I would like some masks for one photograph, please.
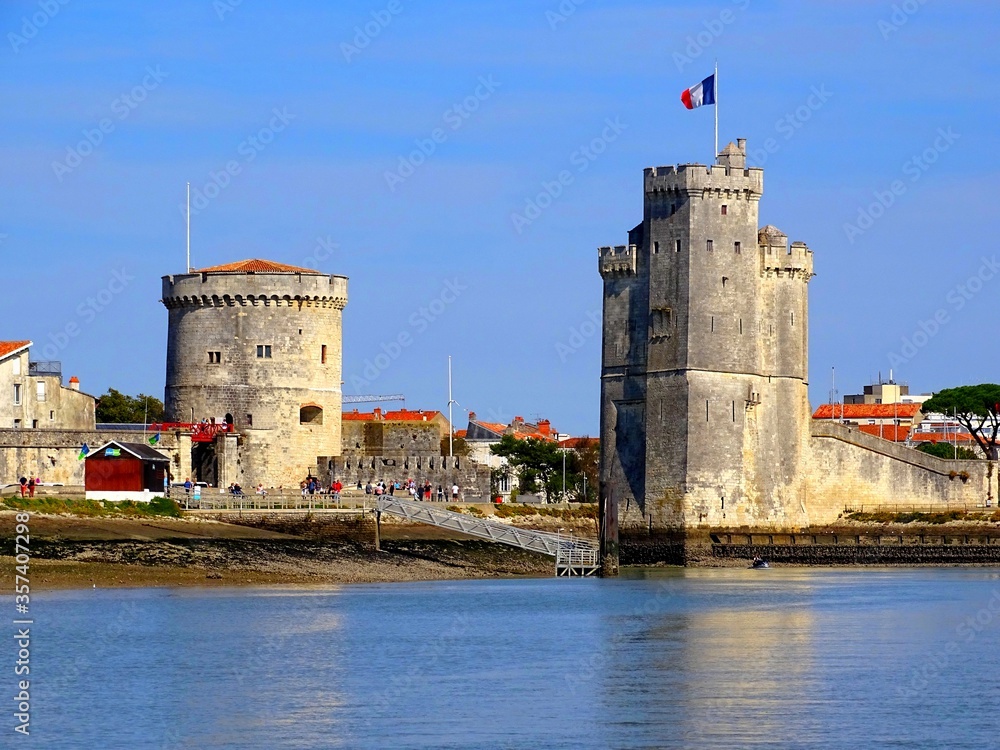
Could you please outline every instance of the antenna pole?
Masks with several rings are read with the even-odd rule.
[[[452,394],[452,359],[450,355],[448,357],[448,385],[449,439],[449,457],[453,457],[453,436],[454,434],[452,418],[452,407],[453,403]]]
[[[186,269],[189,274],[191,270],[190,249],[190,181],[187,184],[187,205],[186,228]]]

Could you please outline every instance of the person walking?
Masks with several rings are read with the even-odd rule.
[[[35,494],[36,480],[34,477],[29,478],[27,483],[29,498],[34,498]]]
[[[26,477],[22,476],[19,480],[20,488],[20,495],[23,499],[26,495],[27,481]]]
[[[444,501],[444,493],[442,485],[439,484],[437,488],[437,499],[440,503]]]
[[[452,499],[456,502],[459,498],[459,486],[456,484],[452,484]]]

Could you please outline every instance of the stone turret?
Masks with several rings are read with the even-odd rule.
[[[294,486],[308,473],[316,474],[316,456],[339,456],[341,448],[342,311],[347,301],[347,278],[263,260],[249,260],[162,278],[162,301],[168,311],[168,328],[165,407],[167,421],[198,422],[203,419],[228,421],[240,436],[238,471],[230,464],[227,479],[245,485]],[[202,462],[209,467],[213,459]]]

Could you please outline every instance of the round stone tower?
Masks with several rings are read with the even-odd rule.
[[[238,482],[247,488],[261,482],[266,486],[294,486],[309,473],[316,474],[317,457],[341,454],[342,311],[347,302],[347,278],[269,261],[253,259],[162,277],[162,301],[169,313],[164,411],[169,422],[227,421],[239,438],[216,439],[213,458],[217,482]],[[194,457],[195,475],[206,462]]]

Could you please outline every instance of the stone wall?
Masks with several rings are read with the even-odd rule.
[[[988,498],[995,505],[998,494],[997,475],[995,463],[984,460],[963,461],[943,459],[863,433],[859,429],[834,422],[812,420],[809,456],[802,469],[807,481],[809,523],[831,523],[847,507],[886,505],[985,505]],[[967,481],[951,473],[968,472]]]
[[[366,456],[396,455],[433,457],[441,454],[441,430],[434,422],[355,420],[344,420],[342,424],[342,451],[343,455]]]
[[[81,446],[85,442],[92,451],[109,441],[143,443],[143,432],[102,430],[98,431],[53,430],[24,430],[2,429],[0,433],[0,483],[15,484],[20,476],[38,476],[45,482],[55,482],[73,486],[82,486],[84,482],[84,461],[78,459]],[[164,432],[155,448],[171,458],[171,472],[176,478],[180,473],[180,458],[177,435]]]
[[[336,477],[346,486],[355,486],[360,481],[363,485],[368,482],[413,480],[421,484],[429,480],[435,492],[439,484],[445,489],[446,496],[450,501],[450,488],[454,483],[459,485],[462,502],[485,502],[489,501],[490,477],[489,468],[462,457],[432,456],[399,456],[360,457],[351,456],[319,457],[320,477],[327,487]]]

